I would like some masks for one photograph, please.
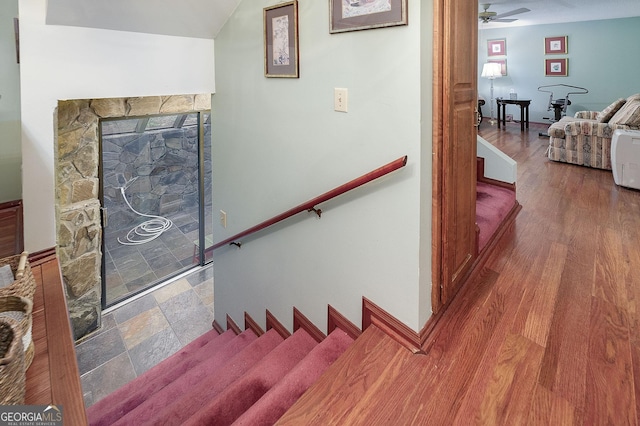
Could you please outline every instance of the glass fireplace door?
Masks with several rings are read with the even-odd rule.
[[[103,306],[108,307],[204,262],[207,256],[201,256],[201,246],[212,239],[206,237],[211,228],[207,223],[211,218],[211,153],[210,112],[197,113],[105,120],[100,122],[101,142],[101,198],[103,214],[103,263],[102,268]]]

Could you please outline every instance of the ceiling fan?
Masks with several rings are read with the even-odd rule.
[[[527,8],[521,8],[500,14],[497,14],[497,12],[490,11],[488,10],[491,4],[482,4],[484,11],[479,13],[479,17],[480,21],[484,23],[495,22],[513,22],[517,20],[517,18],[505,19],[504,18],[518,14],[528,12],[531,10]]]

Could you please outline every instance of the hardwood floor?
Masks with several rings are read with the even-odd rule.
[[[520,425],[638,424],[640,405],[640,192],[615,186],[611,172],[549,161],[544,155],[549,140],[537,134],[547,126],[532,125],[529,132],[520,133],[518,124],[499,131],[485,123],[480,128],[480,135],[518,161],[517,199],[523,206],[512,230],[505,236],[479,276],[465,285],[432,333],[427,355],[412,355],[375,327],[370,327],[317,384],[298,401],[278,424],[402,425],[483,424]]]

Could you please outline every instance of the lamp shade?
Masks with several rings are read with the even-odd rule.
[[[483,66],[481,77],[492,79],[498,78],[502,77],[502,68],[500,63],[492,62],[487,62]]]

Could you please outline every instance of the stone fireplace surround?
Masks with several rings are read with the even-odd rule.
[[[100,163],[99,122],[100,118],[122,118],[164,114],[197,112],[211,109],[211,94],[70,100],[58,101],[54,139],[57,252],[66,289],[68,307],[75,340],[79,339],[101,327],[101,292],[102,234],[99,193],[100,186],[98,168]]]

